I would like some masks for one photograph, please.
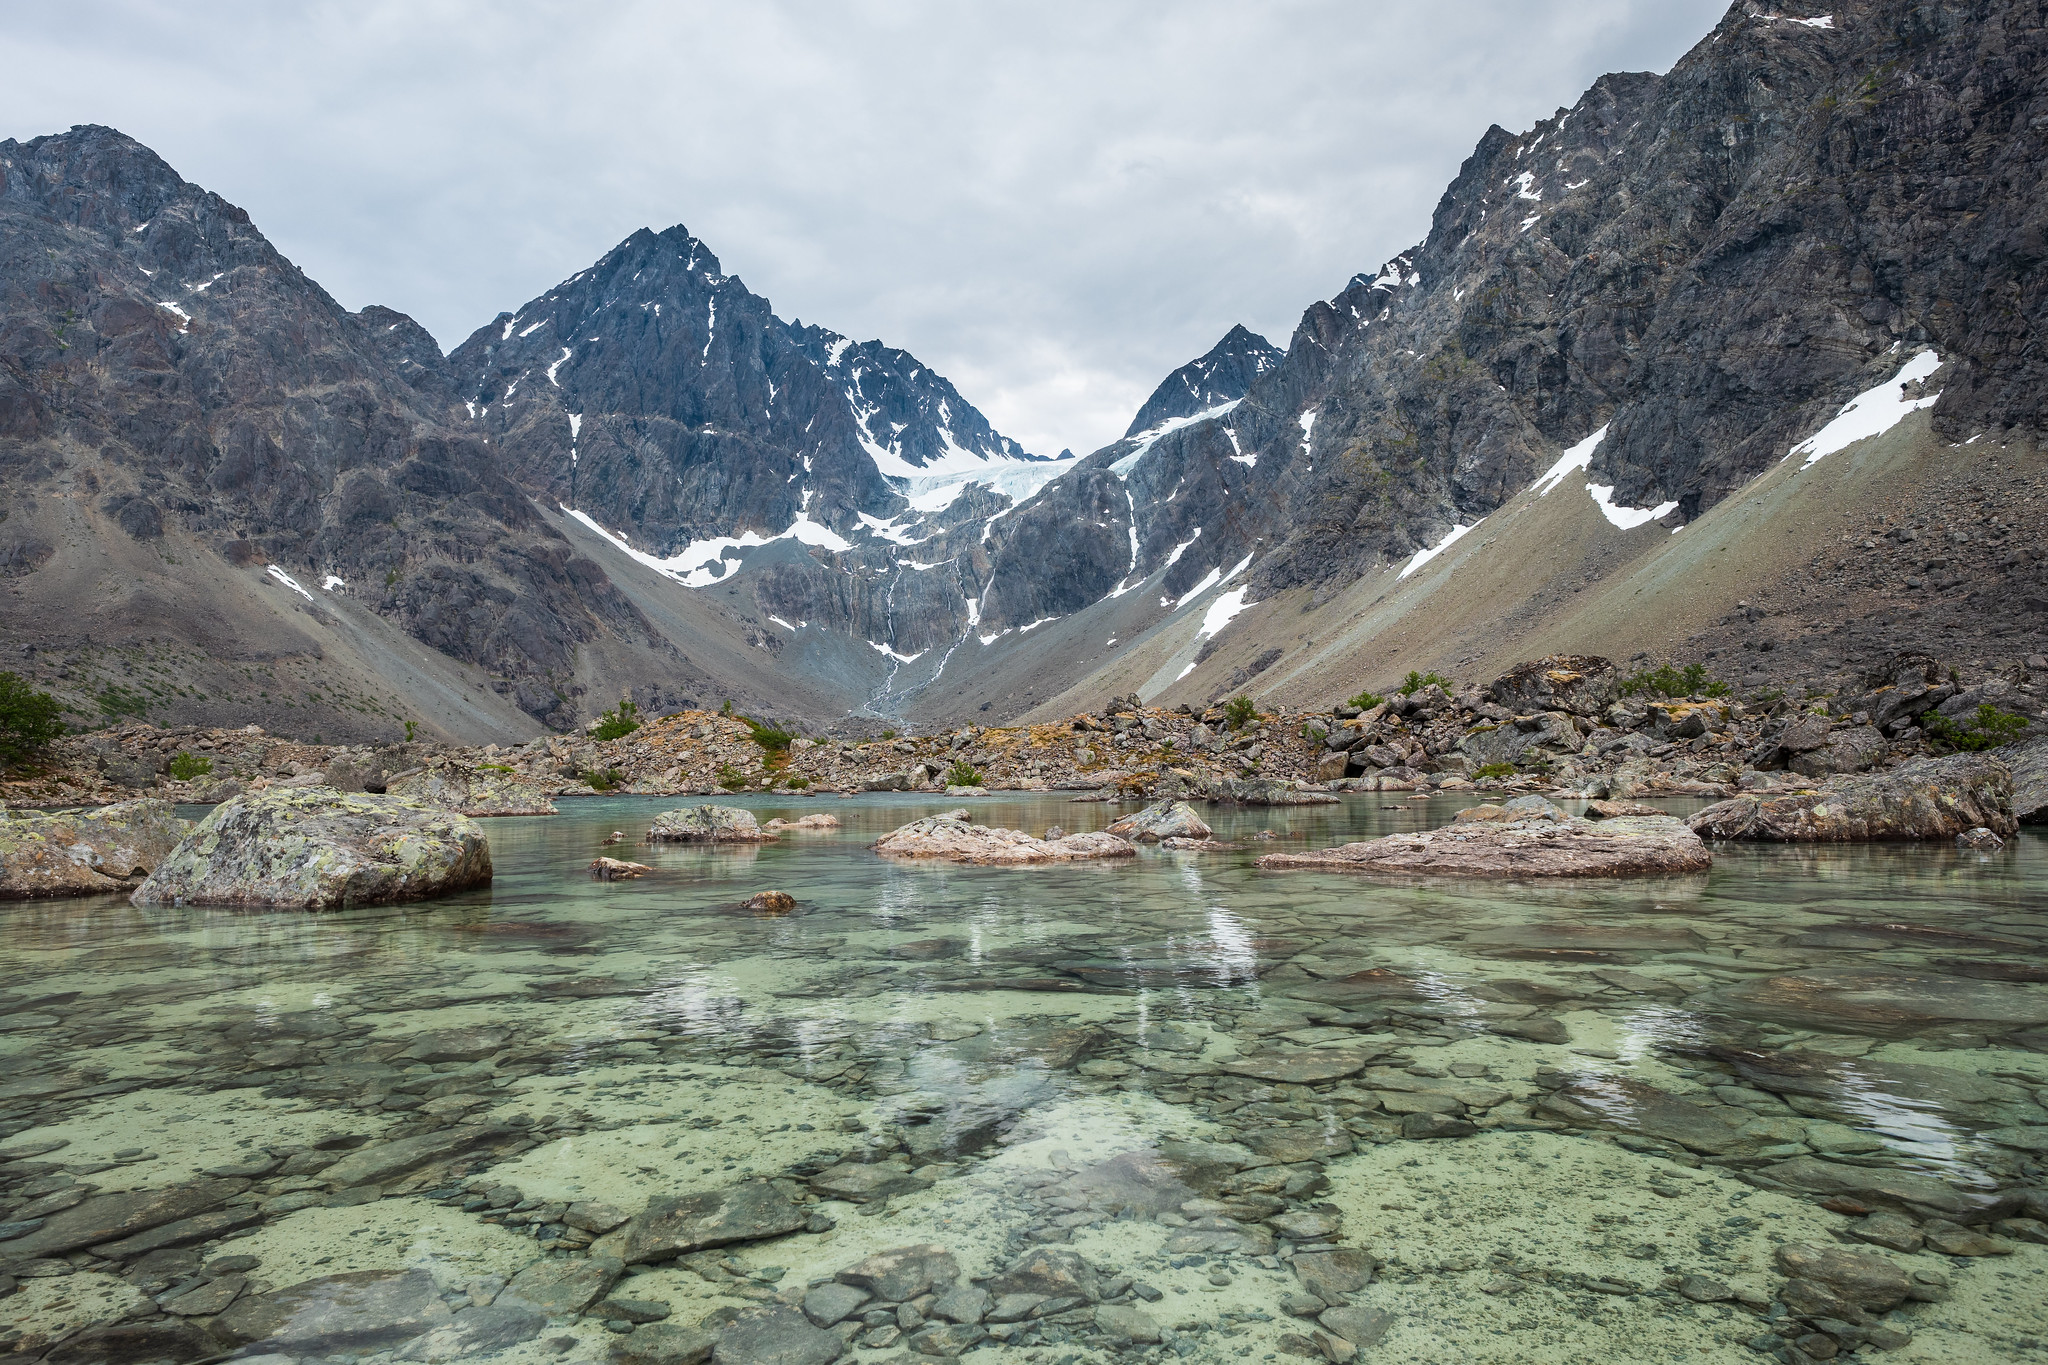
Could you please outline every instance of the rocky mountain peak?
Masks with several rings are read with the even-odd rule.
[[[1210,351],[1173,371],[1163,380],[1139,410],[1125,433],[1125,439],[1134,439],[1175,419],[1190,417],[1244,397],[1257,377],[1278,365],[1285,353],[1242,325],[1234,325]]]

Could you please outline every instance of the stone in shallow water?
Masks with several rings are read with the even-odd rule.
[[[1292,1262],[1294,1273],[1304,1289],[1328,1304],[1343,1304],[1346,1296],[1364,1289],[1371,1281],[1378,1264],[1375,1258],[1363,1250],[1352,1248],[1341,1248],[1328,1252],[1298,1254]]]
[[[170,802],[146,798],[109,805],[89,812],[20,815],[0,821],[0,901],[95,894],[121,890],[126,879],[150,872],[186,835],[191,823],[178,818]]]
[[[1883,1313],[1905,1301],[1913,1284],[1906,1272],[1893,1262],[1875,1254],[1802,1243],[1785,1243],[1777,1247],[1774,1258],[1780,1270],[1789,1276],[1818,1283],[1866,1311]]]
[[[1099,1272],[1079,1253],[1066,1248],[1042,1247],[1028,1252],[983,1286],[999,1299],[1010,1294],[1035,1294],[1050,1298],[1076,1298],[1093,1302],[1101,1297]]]
[[[298,1356],[373,1351],[411,1340],[449,1322],[451,1315],[430,1274],[424,1270],[350,1272],[313,1279],[260,1296],[246,1296],[213,1321],[213,1332],[229,1345],[259,1345],[265,1350]]]
[[[1407,1114],[1402,1121],[1402,1137],[1415,1140],[1469,1137],[1477,1132],[1476,1126],[1467,1120],[1448,1114],[1424,1111]]]
[[[207,1180],[160,1189],[129,1191],[97,1196],[51,1217],[32,1233],[0,1244],[0,1258],[22,1261],[54,1256],[115,1241],[212,1210],[248,1187],[247,1180]]]
[[[993,1305],[992,1296],[985,1290],[973,1285],[961,1285],[943,1294],[932,1304],[931,1313],[934,1317],[962,1324],[979,1324]]]
[[[817,1327],[829,1328],[847,1317],[873,1296],[868,1291],[844,1283],[832,1282],[812,1287],[806,1292],[801,1303],[802,1310]]]
[[[839,1272],[835,1278],[842,1284],[864,1291],[885,1302],[903,1302],[921,1295],[935,1285],[950,1283],[958,1278],[961,1268],[952,1253],[944,1248],[929,1244],[919,1244],[878,1252]]]
[[[483,1124],[452,1127],[363,1148],[322,1169],[320,1178],[337,1187],[381,1186],[431,1165],[485,1146],[523,1136],[522,1130],[500,1125]]]
[[[1462,942],[1475,948],[1577,949],[1605,951],[1679,952],[1702,948],[1706,941],[1682,925],[1597,925],[1562,923],[1532,923],[1478,931],[1465,935]]]
[[[987,1339],[989,1334],[977,1324],[930,1323],[910,1335],[905,1343],[912,1351],[922,1355],[944,1358],[956,1357]]]
[[[1266,1162],[1288,1164],[1312,1160],[1326,1160],[1349,1154],[1356,1146],[1350,1134],[1343,1129],[1316,1127],[1273,1127],[1256,1130],[1245,1135],[1243,1145]]]
[[[94,1327],[67,1338],[42,1358],[49,1365],[173,1365],[220,1358],[221,1343],[198,1324],[176,1317],[158,1317]]]
[[[945,814],[913,821],[886,835],[872,847],[883,855],[912,858],[931,858],[967,864],[1030,864],[1136,856],[1133,844],[1105,832],[1068,835],[1055,840],[1041,840],[1022,831],[973,825],[965,819]]]
[[[828,1365],[843,1353],[846,1345],[837,1334],[815,1327],[798,1309],[778,1303],[743,1309],[720,1309],[705,1319],[705,1328],[717,1331],[717,1344],[711,1356],[716,1365]]]
[[[1161,1340],[1161,1327],[1150,1315],[1135,1307],[1105,1304],[1095,1308],[1094,1321],[1097,1329],[1113,1341],[1120,1342],[1155,1343]]]
[[[822,1197],[859,1202],[869,1202],[929,1188],[934,1183],[930,1178],[916,1175],[906,1166],[890,1163],[841,1163],[813,1176],[810,1181],[811,1188]]]
[[[259,1208],[247,1205],[213,1210],[144,1231],[112,1243],[95,1246],[92,1253],[105,1258],[122,1260],[156,1249],[206,1241],[257,1223],[263,1216]]]
[[[1868,1124],[1871,1112],[1900,1106],[1914,1110],[1936,1109],[1964,1119],[1981,1120],[1999,1117],[2007,1106],[2028,1103],[2028,1092],[2015,1084],[1952,1067],[1848,1057],[1800,1049],[1771,1050],[1713,1046],[1708,1055],[1729,1065],[1740,1077],[1761,1089],[1782,1095],[1796,1095],[1820,1102],[1806,1109],[1852,1125]]]
[[[1358,1051],[1331,1049],[1311,1049],[1295,1052],[1262,1053],[1247,1057],[1233,1057],[1217,1063],[1218,1069],[1232,1074],[1276,1083],[1307,1084],[1339,1079],[1358,1074],[1370,1059],[1370,1054]]]
[[[1920,1250],[1924,1240],[1921,1230],[1914,1222],[1896,1213],[1880,1210],[1850,1225],[1846,1230],[1850,1236],[1866,1243],[1909,1254]]]
[[[1958,754],[1944,758],[1916,760],[1882,773],[1831,778],[1817,789],[1773,797],[1739,796],[1706,808],[1688,817],[1691,828],[1703,838],[1800,842],[1833,842],[1952,839],[1979,825],[2006,836],[2015,832],[2012,774],[1990,755]]]
[[[492,1055],[504,1047],[511,1037],[511,1030],[498,1026],[480,1025],[467,1027],[432,1030],[418,1036],[410,1047],[401,1055],[409,1060],[428,1063],[477,1061]]]
[[[313,786],[243,795],[216,807],[155,869],[133,896],[138,905],[231,905],[291,909],[321,909],[411,901],[444,896],[491,882],[490,846],[480,827],[467,818],[410,798],[340,793],[330,788]]]
[[[1172,837],[1208,840],[1214,831],[1186,802],[1169,800],[1155,803],[1134,814],[1124,817],[1107,826],[1105,832],[1133,841],[1154,842]]]
[[[642,1213],[592,1245],[592,1255],[614,1256],[628,1266],[706,1248],[782,1235],[804,1227],[809,1218],[767,1181],[750,1181],[722,1189],[683,1196],[659,1196],[651,1200]]]
[[[1597,822],[1580,819],[1555,820],[1546,817],[1493,821],[1473,821],[1436,830],[1392,835],[1305,854],[1270,853],[1257,860],[1257,867],[1272,870],[1325,869],[1391,874],[1502,877],[1605,877],[1683,874],[1706,871],[1712,859],[1703,841],[1681,821],[1662,815],[1651,817],[1616,817]]]
[[[1617,1130],[1673,1142],[1697,1152],[1718,1156],[1751,1154],[1759,1144],[1741,1131],[1737,1121],[1746,1122],[1753,1116],[1746,1111],[1698,1104],[1627,1077],[1582,1075],[1538,1101],[1535,1111],[1578,1127]]]
[[[1740,982],[1710,991],[1687,1002],[1691,1008],[1717,1011],[1740,1019],[1837,1032],[1902,1036],[1939,1023],[1974,1022],[1998,1030],[2048,1023],[2048,992],[2010,983],[1862,968],[1820,969],[1795,974]]]
[[[1870,1207],[1900,1211],[1919,1218],[1944,1217],[1958,1221],[1981,1222],[2011,1213],[2021,1205],[2023,1193],[2011,1190],[1997,1195],[1958,1189],[1932,1177],[1904,1171],[1855,1166],[1808,1157],[1798,1157],[1763,1168],[1757,1176],[1775,1186],[1810,1195],[1844,1195]]]
[[[650,843],[673,842],[751,843],[775,841],[778,836],[761,828],[752,812],[742,809],[707,804],[663,812],[656,816],[645,836]]]
[[[1392,1316],[1381,1310],[1361,1306],[1331,1308],[1317,1319],[1324,1328],[1343,1340],[1361,1349],[1372,1347],[1383,1339],[1393,1322]]]
[[[404,1343],[395,1354],[398,1360],[425,1362],[433,1365],[491,1354],[535,1337],[546,1324],[546,1315],[529,1307],[500,1301],[487,1306],[471,1306],[456,1312],[450,1321]]]
[[[1342,1215],[1333,1208],[1324,1208],[1292,1211],[1267,1218],[1267,1223],[1278,1235],[1299,1242],[1311,1242],[1334,1238],[1342,1227]]]
[[[628,1335],[617,1338],[610,1347],[610,1359],[617,1365],[699,1365],[711,1357],[717,1339],[704,1330],[667,1323],[660,1323],[641,1327]]]
[[[1943,1255],[1966,1257],[1996,1256],[2012,1254],[2017,1248],[2011,1243],[1943,1219],[1930,1219],[1922,1229],[1926,1247]]]
[[[609,1292],[624,1270],[623,1261],[608,1255],[594,1254],[561,1260],[545,1259],[532,1263],[517,1274],[495,1300],[500,1304],[527,1308],[544,1316],[580,1312]]]

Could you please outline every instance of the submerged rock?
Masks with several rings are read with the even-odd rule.
[[[1260,868],[1274,870],[1322,869],[1417,875],[1579,877],[1654,875],[1705,871],[1712,860],[1703,842],[1682,822],[1669,816],[1619,816],[1597,822],[1565,816],[1553,807],[1547,812],[1501,810],[1498,817],[1464,820],[1447,827],[1411,834],[1397,834],[1313,852],[1267,854],[1256,861]]]
[[[1339,798],[1324,792],[1305,790],[1289,782],[1275,779],[1252,779],[1224,778],[1207,791],[1208,799],[1225,804],[1268,806],[1291,806],[1338,803]]]
[[[767,1181],[750,1181],[725,1188],[686,1196],[658,1196],[650,1201],[643,1212],[592,1245],[592,1256],[612,1256],[629,1265],[664,1259],[695,1250],[787,1234],[805,1226],[809,1218]]]
[[[1106,832],[1067,835],[1055,840],[1042,840],[1022,831],[967,823],[964,811],[914,820],[885,836],[873,846],[876,852],[895,857],[933,858],[962,863],[983,865],[1061,862],[1135,856],[1133,844]]]
[[[607,856],[599,856],[588,865],[589,876],[594,880],[610,881],[635,879],[645,875],[653,870],[649,865],[615,859]]]
[[[264,1349],[242,1353],[317,1356],[340,1352],[367,1352],[404,1343],[446,1325],[452,1316],[429,1272],[415,1269],[352,1272],[309,1280],[266,1294],[243,1298],[212,1321],[213,1332],[229,1346],[259,1346]]]
[[[1535,1112],[1580,1128],[1624,1131],[1671,1142],[1693,1151],[1716,1156],[1746,1155],[1757,1150],[1757,1141],[1742,1132],[1739,1125],[1754,1117],[1747,1111],[1724,1106],[1699,1104],[1626,1077],[1581,1076],[1539,1100]]]
[[[1186,802],[1175,800],[1158,802],[1138,812],[1120,819],[1106,827],[1106,833],[1137,842],[1154,842],[1174,838],[1200,840],[1208,840],[1214,831]]]
[[[150,797],[108,805],[91,811],[0,818],[0,901],[98,894],[123,890],[132,878],[149,875],[191,829],[191,823],[177,817],[170,802]]]
[[[877,1252],[838,1273],[835,1278],[841,1286],[849,1286],[881,1300],[900,1303],[916,1298],[937,1286],[950,1284],[960,1276],[960,1266],[950,1250],[931,1244],[920,1244]]]
[[[493,876],[489,845],[480,828],[467,818],[410,798],[344,793],[318,786],[243,795],[218,807],[161,862],[133,896],[137,904],[233,905],[275,908],[320,909],[429,899],[488,884]]]
[[[1713,990],[1686,1002],[1692,1008],[1718,1011],[1742,1020],[1775,1023],[1791,1027],[1896,1037],[1936,1024],[1961,1021],[1990,1026],[1995,1033],[2048,1022],[2048,994],[2017,983],[1953,976],[1855,968],[1818,968],[1795,974],[1742,981]]]
[[[712,1358],[714,1365],[828,1365],[846,1351],[846,1344],[838,1334],[816,1327],[796,1308],[778,1302],[746,1308],[719,1309],[705,1319],[704,1328],[718,1332]]]
[[[2000,834],[2015,833],[2012,774],[1995,759],[1978,753],[1909,762],[1885,773],[1831,779],[1817,789],[1772,797],[1737,796],[1691,815],[1690,827],[1703,838],[1799,842],[1838,842],[1952,839],[1980,825]]]
[[[542,782],[490,765],[461,765],[452,763],[398,775],[389,780],[386,790],[389,795],[411,797],[473,817],[556,814],[556,808]]]
[[[656,816],[645,837],[649,843],[672,842],[766,842],[775,840],[778,836],[761,828],[752,812],[743,809],[705,804],[663,812]]]

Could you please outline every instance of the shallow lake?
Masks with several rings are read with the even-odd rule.
[[[748,847],[639,846],[638,837],[672,798],[565,801],[559,817],[487,820],[497,875],[490,890],[419,906],[323,915],[139,909],[113,899],[0,907],[0,1159],[0,1232],[28,1241],[71,1193],[154,1189],[201,1178],[241,1181],[219,1235],[188,1247],[81,1249],[19,1265],[0,1307],[0,1347],[36,1355],[92,1321],[150,1317],[223,1255],[256,1257],[244,1294],[339,1272],[420,1267],[452,1306],[483,1302],[536,1258],[576,1256],[602,1231],[572,1226],[571,1204],[638,1212],[650,1199],[773,1177],[805,1228],[632,1270],[611,1294],[668,1306],[674,1323],[800,1291],[880,1249],[930,1243],[952,1252],[965,1280],[996,1274],[1036,1245],[1072,1249],[1159,1332],[1117,1336],[1085,1301],[986,1329],[976,1355],[1037,1361],[1323,1358],[1314,1313],[1354,1309],[1366,1360],[1752,1360],[1779,1285],[1778,1243],[1841,1244],[1866,1209],[1903,1201],[1916,1222],[1988,1207],[2042,1181],[2048,1126],[2048,838],[2030,831],[1990,855],[1937,847],[1723,847],[1702,877],[1574,884],[1412,882],[1255,868],[1258,853],[1433,826],[1470,801],[1370,795],[1323,807],[1203,811],[1237,853],[1142,852],[1111,863],[1004,869],[885,863],[867,845],[905,820],[966,804],[983,823],[1082,832],[1135,808],[1061,798],[736,800],[765,819],[828,811],[844,823]],[[1994,1255],[1879,1252],[1948,1286],[1891,1316],[1911,1337],[1888,1360],[2034,1359],[2048,1330],[2048,1251],[2013,1227]],[[627,1324],[561,1314],[494,1359],[602,1360]],[[338,1189],[323,1165],[409,1137],[482,1133],[434,1160]],[[851,1352],[876,1361],[916,1345],[920,1313],[839,1324]],[[640,880],[593,883],[583,869],[600,852],[653,865]],[[1675,1289],[1683,1276],[1709,1276],[1736,1296],[1701,1303]],[[787,915],[740,908],[765,888],[797,897]]]

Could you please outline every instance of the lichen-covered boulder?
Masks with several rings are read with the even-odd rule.
[[[1690,816],[1690,827],[1703,838],[1798,842],[1950,840],[1980,825],[2005,836],[2017,831],[2013,809],[2013,775],[1988,754],[1959,754],[1944,758],[1919,760],[1882,773],[1836,777],[1813,789],[1775,796],[1742,795],[1710,806]]]
[[[1557,655],[1523,663],[1494,681],[1488,690],[1493,701],[1520,713],[1561,710],[1584,716],[1596,716],[1619,695],[1619,674],[1611,660],[1596,656]]]
[[[0,901],[120,892],[153,870],[190,830],[191,823],[176,816],[170,802],[144,797],[88,811],[21,815],[0,819]]]
[[[873,846],[878,853],[896,857],[937,859],[968,864],[1031,864],[1135,856],[1136,850],[1130,842],[1106,832],[1067,835],[1054,840],[1039,839],[1023,831],[969,824],[964,811],[917,819],[889,833]]]
[[[556,808],[542,783],[515,772],[487,765],[463,765],[449,764],[401,774],[388,780],[387,794],[415,798],[473,817],[556,814]]]
[[[1122,818],[1107,826],[1105,832],[1135,842],[1154,842],[1169,838],[1208,839],[1214,831],[1186,802],[1169,800],[1157,802],[1136,813]]]
[[[491,882],[491,851],[482,830],[470,819],[414,798],[353,793],[315,786],[252,793],[219,806],[162,860],[134,895],[134,903],[242,906],[256,908],[322,909],[430,899]]]
[[[1706,846],[1683,822],[1668,816],[1616,816],[1596,822],[1567,816],[1553,807],[1543,811],[1477,807],[1450,826],[1418,833],[1393,835],[1312,852],[1269,854],[1257,860],[1257,867],[1273,870],[1338,870],[1390,874],[1514,877],[1602,877],[1704,872],[1712,861]]]
[[[645,837],[649,843],[674,842],[749,843],[775,841],[778,836],[761,828],[752,812],[743,809],[705,804],[662,812],[656,816]]]

